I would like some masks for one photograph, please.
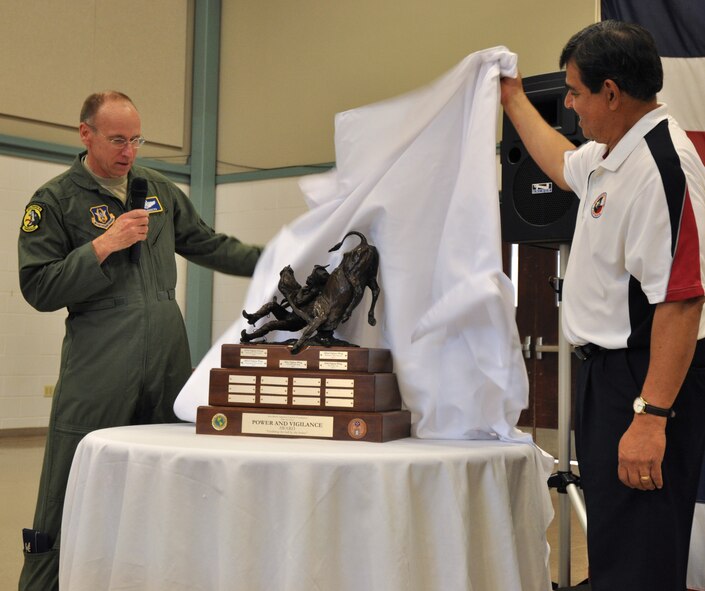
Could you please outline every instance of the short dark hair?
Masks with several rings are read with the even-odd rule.
[[[82,122],[90,124],[95,115],[103,104],[108,101],[115,100],[120,100],[128,102],[134,106],[133,101],[125,94],[118,91],[110,90],[91,94],[85,100],[82,106],[80,114],[80,122]]]
[[[635,24],[612,20],[606,20],[588,26],[572,36],[563,49],[559,63],[562,69],[572,60],[579,70],[582,82],[594,93],[599,92],[605,80],[609,79],[615,82],[620,89],[635,99],[646,101],[652,101],[663,86],[663,69],[655,42],[651,34],[644,28]]]

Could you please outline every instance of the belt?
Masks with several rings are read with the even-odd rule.
[[[573,349],[576,355],[581,361],[585,361],[595,354],[601,351],[605,350],[605,348],[591,343],[582,346],[578,346]]]

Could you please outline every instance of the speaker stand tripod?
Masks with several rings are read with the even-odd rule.
[[[558,328],[558,471],[549,478],[548,485],[552,488],[556,488],[559,494],[558,514],[559,522],[559,560],[558,583],[560,587],[570,587],[571,517],[571,504],[585,533],[587,533],[587,521],[584,503],[579,488],[579,477],[571,472],[571,348],[563,334],[561,313],[562,305],[562,283],[569,256],[570,248],[569,244],[561,244],[559,248],[560,258],[560,278],[552,278],[553,287],[558,295],[558,311],[559,315]]]

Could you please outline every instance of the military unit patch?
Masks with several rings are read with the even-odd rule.
[[[102,205],[98,206],[90,207],[91,217],[91,222],[97,227],[104,229],[108,228],[115,222],[115,215],[110,212],[107,205]]]
[[[21,226],[22,231],[29,233],[36,231],[39,227],[42,216],[42,208],[40,205],[32,204],[27,206],[23,219],[22,228]]]
[[[30,233],[39,229],[43,211],[42,206],[35,204],[31,204],[26,207],[21,228],[23,232]],[[107,229],[114,223],[116,218],[114,214],[109,211],[108,205],[98,205],[90,208],[92,225],[102,229]],[[144,209],[150,213],[156,213],[164,211],[163,207],[157,196],[146,197]]]
[[[145,199],[144,209],[150,213],[156,213],[164,211],[162,205],[159,200],[160,199],[156,196],[150,196]]]

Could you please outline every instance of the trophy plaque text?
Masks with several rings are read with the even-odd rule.
[[[302,413],[294,409],[276,409],[202,406],[197,409],[197,433],[208,434],[320,438],[340,440],[362,440],[374,442],[383,442],[408,437],[410,433],[410,412],[403,410],[380,412],[361,412],[308,410]]]

